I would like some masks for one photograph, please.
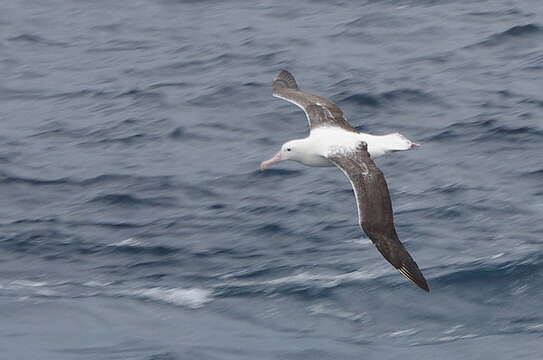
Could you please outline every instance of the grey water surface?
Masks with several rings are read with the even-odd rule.
[[[72,0],[6,0],[0,4],[0,359],[149,359],[542,359],[543,351],[543,2],[536,0],[484,1],[450,0],[290,1]],[[265,172],[258,171],[259,162],[273,155],[284,141],[307,135],[307,124],[302,110],[271,96],[271,80],[281,67],[290,70],[303,88],[337,101],[354,127],[377,135],[398,131],[423,146],[376,160],[388,179],[399,235],[427,277],[432,290],[429,295],[412,285],[383,259],[357,225],[355,202],[348,180],[336,169],[284,164]]]

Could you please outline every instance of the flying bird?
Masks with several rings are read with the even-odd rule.
[[[385,259],[389,262],[403,275],[424,290],[429,291],[429,287],[418,266],[400,241],[394,225],[392,205],[387,184],[384,175],[372,159],[394,151],[408,150],[420,146],[398,133],[383,135],[373,135],[360,132],[350,125],[337,105],[328,99],[300,90],[293,75],[285,70],[281,70],[272,82],[273,96],[295,104],[304,111],[309,123],[310,132],[308,137],[289,141],[283,144],[279,152],[270,159],[260,163],[263,170],[275,163],[287,160],[295,161],[308,166],[336,166],[347,176],[353,188],[357,204],[359,221],[361,227]]]

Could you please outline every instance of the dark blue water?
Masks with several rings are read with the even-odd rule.
[[[0,353],[6,359],[540,359],[543,351],[543,71],[543,3],[538,0],[450,1],[428,0],[247,2],[159,0],[83,1],[7,1],[0,3]],[[348,181],[336,168],[305,168],[293,163],[262,173],[258,163],[274,154],[282,143],[308,133],[303,111],[271,96],[271,80],[280,67],[292,71],[302,87],[335,100],[356,128],[378,134],[398,131],[423,145],[419,150],[392,154],[376,161],[388,178],[399,233],[433,287],[429,295],[416,288],[385,262],[357,226],[355,203]]]

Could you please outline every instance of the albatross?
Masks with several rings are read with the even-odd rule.
[[[306,138],[287,141],[275,156],[261,163],[262,171],[277,162],[289,160],[315,167],[336,166],[346,175],[352,186],[357,204],[359,225],[371,240],[383,257],[408,279],[424,290],[429,291],[429,287],[418,266],[399,239],[394,225],[393,212],[389,191],[384,175],[372,159],[391,152],[411,149],[420,146],[398,133],[383,135],[373,135],[360,132],[350,125],[337,105],[328,99],[300,90],[293,75],[285,70],[281,70],[272,82],[273,96],[290,102],[301,108],[305,113],[309,123],[310,133]]]

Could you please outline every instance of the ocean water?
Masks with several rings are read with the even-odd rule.
[[[305,0],[284,2],[148,0],[92,1],[69,0],[29,1],[6,0],[0,3],[0,347],[1,359],[126,359],[159,360],[190,359],[542,359],[543,351],[543,2],[536,0],[411,0],[327,1]],[[275,153],[283,142],[308,134],[303,111],[271,95],[271,80],[281,67],[292,71],[301,87],[334,100],[358,129],[378,134],[398,131],[423,145],[416,151],[399,152],[376,160],[389,182],[398,233],[428,279],[432,292],[428,294],[413,286],[385,261],[358,227],[353,193],[343,173],[333,168],[305,168],[292,162],[261,173],[257,165]]]

